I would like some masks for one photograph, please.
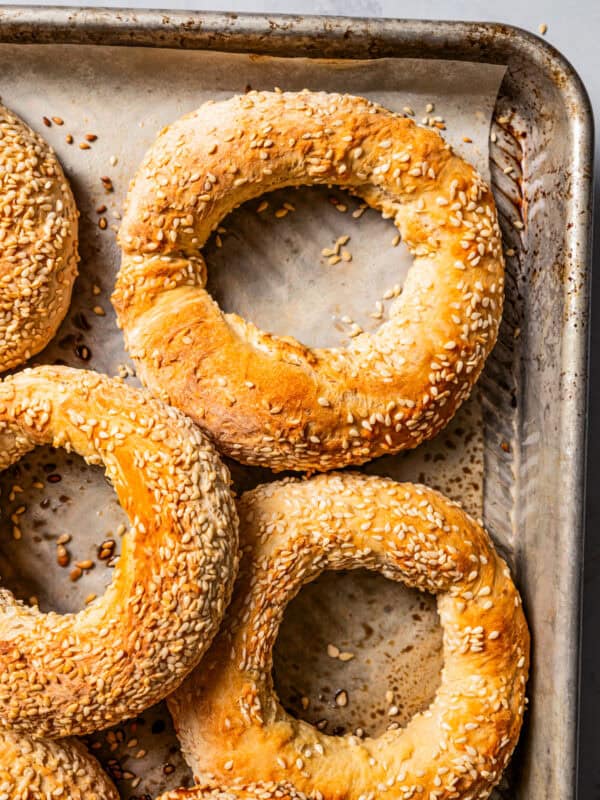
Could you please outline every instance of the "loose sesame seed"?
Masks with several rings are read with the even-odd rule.
[[[342,707],[347,706],[348,702],[348,695],[346,690],[341,690],[336,693],[335,698],[335,702],[337,706]]]

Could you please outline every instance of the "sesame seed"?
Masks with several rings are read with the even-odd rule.
[[[342,707],[347,706],[348,702],[348,695],[346,690],[341,690],[336,693],[335,698],[335,702],[337,706]]]

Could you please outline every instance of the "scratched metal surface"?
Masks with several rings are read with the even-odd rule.
[[[396,56],[467,59],[509,64],[495,111],[496,146],[491,150],[492,176],[507,245],[516,251],[508,260],[507,303],[500,339],[479,386],[485,428],[468,429],[469,407],[434,445],[440,450],[429,458],[458,458],[457,480],[441,487],[460,496],[482,497],[484,520],[515,571],[534,635],[534,656],[530,695],[533,701],[527,727],[501,795],[513,798],[568,798],[574,796],[579,601],[582,537],[583,440],[585,411],[589,241],[590,118],[586,100],[576,77],[552,49],[506,26],[307,18],[266,18],[261,16],[0,9],[2,40],[160,46],[344,58]],[[329,575],[299,595],[284,622],[276,654],[275,677],[283,702],[293,711],[317,722],[326,716],[330,731],[360,724],[373,733],[385,726],[386,691],[393,692],[400,722],[429,700],[439,676],[439,629],[431,602],[358,572],[353,577]],[[26,510],[15,517],[23,539],[3,538],[2,575],[24,600],[36,593],[41,603],[57,604],[57,595],[43,597],[49,587],[69,583],[65,568],[54,567],[57,537],[66,530],[74,536],[68,546],[73,562],[94,556],[104,536],[118,540],[119,511],[109,486],[82,523],[80,509],[88,482],[101,487],[101,477],[75,459],[69,465],[56,453],[40,450],[13,475],[3,477],[2,511],[13,486],[20,486],[8,504],[13,515],[22,507],[18,495],[27,494]],[[163,708],[159,707],[91,742],[107,768],[126,773],[119,785],[125,797],[189,782]],[[83,293],[92,293],[93,278],[83,275],[68,330],[59,342],[65,361],[81,363],[88,346],[97,369],[108,369],[101,350],[109,320],[84,314]],[[106,584],[111,568],[99,563],[63,593],[67,609]],[[364,654],[373,655],[384,676],[374,692],[366,692]],[[376,596],[378,605],[376,632],[352,615],[358,609],[368,609]],[[480,432],[482,456],[469,466],[459,459]],[[354,701],[340,712],[330,700],[342,681]],[[345,664],[325,656],[330,641],[356,656]],[[351,614],[322,613],[325,598],[337,597]],[[234,466],[234,476],[242,488],[267,477],[263,472],[251,476]],[[84,257],[93,258],[99,247],[97,231],[87,239]],[[302,669],[309,634],[311,666],[318,651],[320,669]],[[437,473],[430,467],[401,476],[435,480]],[[409,681],[417,668],[426,673],[416,686]],[[105,303],[109,283],[100,281],[100,301]],[[383,459],[368,469],[383,472],[390,466]],[[41,566],[55,577],[39,580]],[[94,537],[84,535],[94,516]],[[512,226],[515,219],[525,222],[523,232]],[[19,564],[12,577],[4,565]],[[483,485],[477,483],[483,461]]]

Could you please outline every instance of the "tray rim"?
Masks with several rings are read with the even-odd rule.
[[[559,447],[563,457],[562,495],[570,500],[559,529],[570,530],[567,558],[573,591],[568,616],[569,642],[562,642],[566,672],[564,686],[568,705],[563,718],[571,732],[569,753],[563,752],[562,800],[577,797],[581,640],[586,474],[590,294],[592,245],[593,115],[589,96],[578,74],[568,60],[548,42],[521,28],[501,23],[307,15],[45,6],[0,6],[0,43],[35,44],[113,45],[248,52],[269,55],[339,58],[425,57],[505,63],[512,57],[530,62],[554,83],[571,110],[569,125],[573,144],[570,198],[567,203],[569,225],[565,233],[567,273],[573,279],[578,291],[563,291],[564,317],[561,339],[562,397]]]

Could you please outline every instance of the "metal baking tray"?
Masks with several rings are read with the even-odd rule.
[[[499,24],[314,17],[90,9],[0,7],[0,42],[16,44],[131,45],[159,48],[198,49],[269,55],[349,59],[400,57],[447,59],[506,64],[508,68],[496,104],[491,155],[492,179],[507,248],[515,251],[507,260],[506,306],[500,337],[480,382],[484,413],[484,478],[483,507],[485,523],[509,559],[522,593],[533,636],[533,662],[529,691],[531,707],[503,796],[531,800],[567,800],[576,796],[577,736],[587,379],[592,153],[592,115],[584,88],[571,66],[549,44],[523,31]],[[507,164],[514,167],[512,177],[504,171]]]

